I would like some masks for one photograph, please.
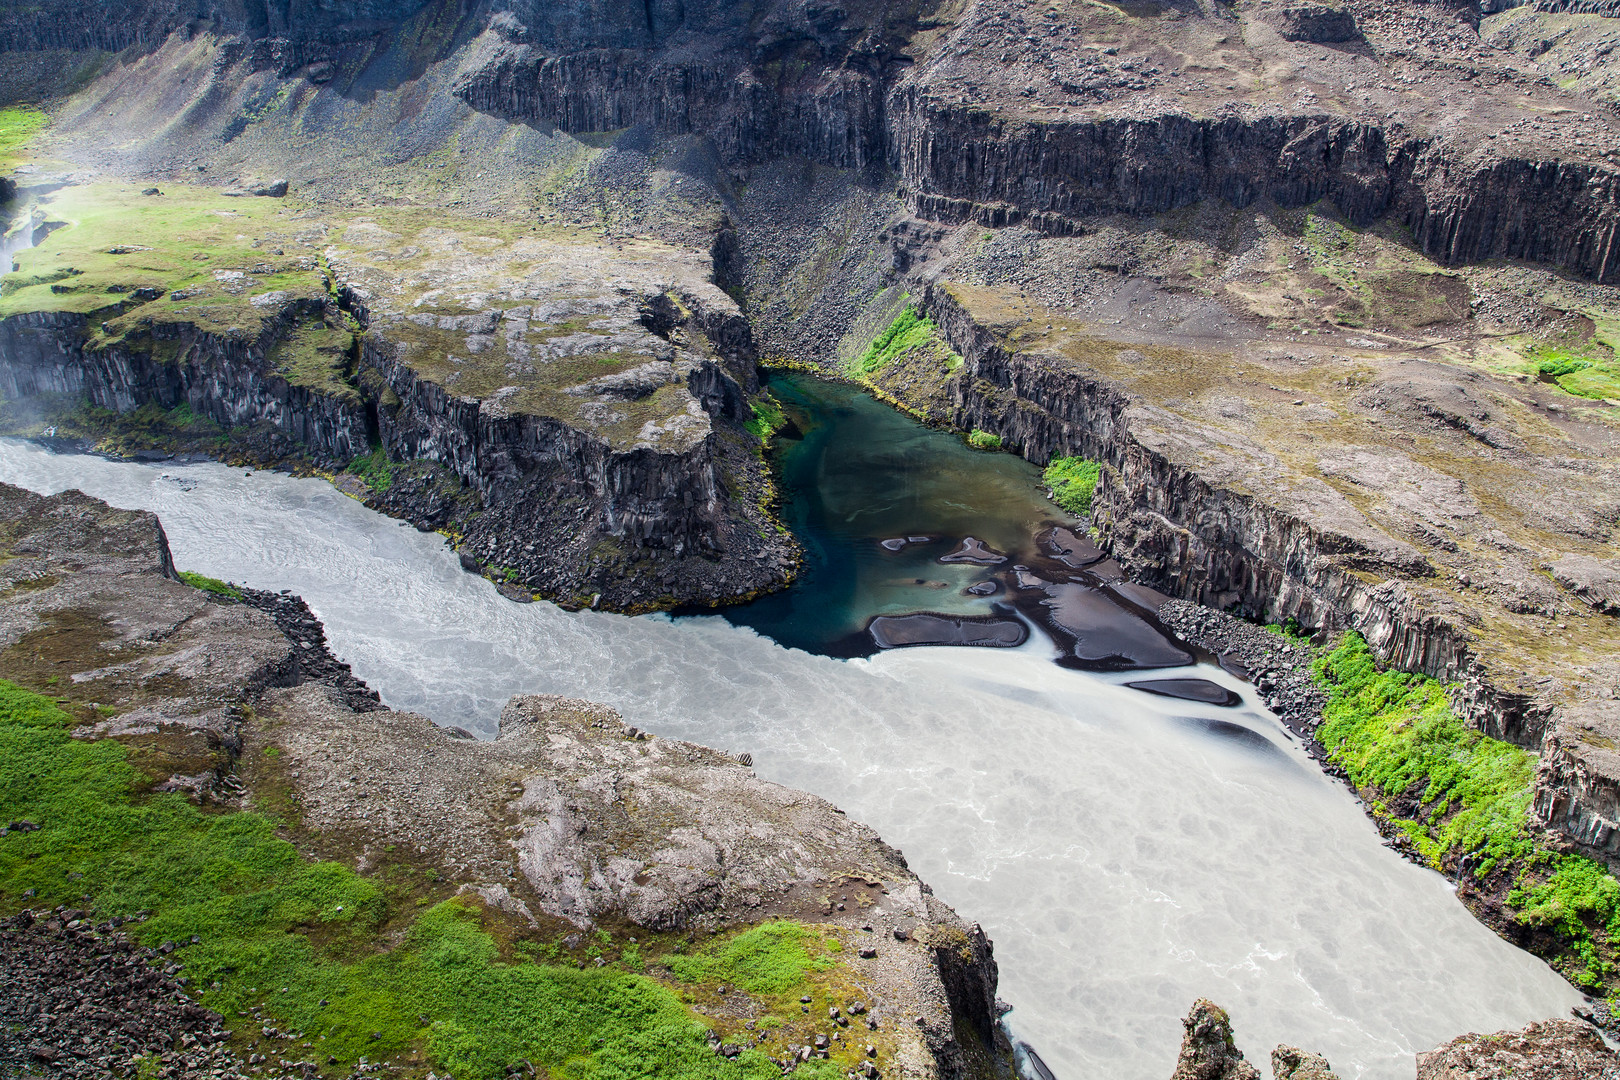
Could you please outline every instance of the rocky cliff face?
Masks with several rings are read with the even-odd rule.
[[[673,453],[648,446],[619,450],[553,417],[513,412],[455,395],[420,377],[395,357],[387,339],[369,338],[361,356],[364,370],[376,373],[399,402],[378,408],[378,432],[390,457],[401,461],[430,460],[441,464],[480,494],[485,505],[506,507],[509,515],[541,518],[508,542],[508,547],[488,553],[506,566],[511,540],[523,539],[527,547],[542,539],[548,512],[562,504],[576,503],[580,514],[599,523],[603,535],[623,540],[636,548],[667,549],[675,555],[718,555],[724,551],[729,500],[720,473],[720,435],[711,432],[695,444]],[[711,385],[722,403],[741,394],[712,361],[688,376],[687,387]]]
[[[1177,115],[1067,123],[999,119],[984,111],[939,103],[914,87],[899,87],[887,102],[889,161],[908,186],[920,217],[998,225],[1024,221],[1044,231],[1073,232],[1086,217],[1117,212],[1154,214],[1216,197],[1241,208],[1263,200],[1294,207],[1329,198],[1349,220],[1364,225],[1390,214],[1403,222],[1425,254],[1449,264],[1510,257],[1551,263],[1599,281],[1609,280],[1615,266],[1614,233],[1620,218],[1620,174],[1606,164],[1527,158],[1466,159],[1444,144],[1339,115],[1198,117]]]
[[[1165,82],[1151,62],[1067,74],[1060,58],[1036,59],[1032,43],[1055,34],[1059,23],[1024,25],[1037,33],[1021,38],[994,5],[974,4],[960,16],[945,44],[908,42],[903,35],[921,25],[867,11],[772,7],[762,29],[746,34],[733,23],[688,18],[673,37],[687,47],[663,49],[655,18],[610,25],[536,22],[519,10],[501,15],[462,60],[456,94],[478,110],[577,132],[615,130],[639,124],[667,134],[701,133],[738,169],[790,155],[853,170],[887,169],[922,218],[1000,226],[1022,221],[1045,231],[1073,232],[1097,214],[1162,212],[1213,198],[1241,207],[1263,200],[1294,207],[1329,198],[1353,223],[1365,224],[1389,215],[1405,224],[1425,253],[1448,264],[1511,257],[1552,263],[1603,282],[1612,272],[1620,174],[1603,158],[1570,159],[1567,148],[1509,145],[1482,155],[1466,138],[1450,138],[1365,109],[1314,110],[1306,103],[1206,110],[1147,96],[1145,109],[1093,105]],[[1035,80],[988,108],[972,79],[1016,77],[1021,63],[1040,64]],[[974,67],[997,49],[995,68]],[[1512,71],[1502,66],[1491,77],[1512,82]],[[1308,35],[1283,51],[1313,44]]]
[[[1447,475],[1379,449],[1314,448],[1309,423],[1296,449],[1269,419],[1263,442],[1206,421],[1223,417],[1178,399],[1173,412],[1126,388],[1154,370],[1169,371],[1183,388],[1192,357],[1103,347],[1078,364],[1046,335],[1013,333],[995,322],[999,292],[935,283],[924,291],[920,303],[964,362],[948,382],[951,425],[997,433],[1006,444],[1036,462],[1074,454],[1103,462],[1091,517],[1105,547],[1137,577],[1172,595],[1275,623],[1291,617],[1308,627],[1357,628],[1386,662],[1454,684],[1453,706],[1481,731],[1541,753],[1534,814],[1592,854],[1607,858],[1620,850],[1620,765],[1609,746],[1620,721],[1606,699],[1610,669],[1602,647],[1580,652],[1586,660],[1535,660],[1525,636],[1564,638],[1542,613],[1553,595],[1531,602],[1543,564],[1562,566],[1574,592],[1557,603],[1591,635],[1609,634],[1605,584],[1554,559],[1558,546],[1581,546],[1581,538],[1558,523],[1561,510],[1544,500],[1529,520],[1546,530],[1523,547],[1500,531],[1513,517],[1485,516],[1464,495],[1457,458],[1422,449],[1419,460],[1455,470]],[[1515,412],[1506,400],[1485,405],[1477,390],[1446,385],[1442,371],[1421,373],[1420,428],[1397,428],[1430,440],[1457,429],[1434,418],[1449,393],[1472,402],[1470,416],[1504,424]],[[1420,485],[1426,489],[1425,524],[1406,520],[1392,503],[1372,518],[1340,493],[1360,499]],[[1438,531],[1486,532],[1498,546],[1489,570],[1472,559],[1458,566],[1460,547]],[[1220,409],[1245,399],[1223,396],[1255,376],[1233,372],[1210,381]],[[1373,413],[1381,425],[1397,420],[1384,391],[1355,399],[1379,404]],[[1522,480],[1539,466],[1516,449],[1511,456]],[[1253,424],[1256,403],[1252,395],[1235,415]],[[1496,427],[1490,438],[1518,447],[1507,427]],[[1356,477],[1342,489],[1315,478]],[[1360,377],[1393,387],[1370,370]]]
[[[267,356],[290,322],[305,314],[293,304],[279,318],[268,320],[258,337],[222,336],[182,322],[155,327],[153,339],[98,348],[88,344],[88,321],[81,315],[47,312],[18,315],[0,321],[0,392],[13,402],[57,394],[124,414],[149,404],[165,410],[184,406],[224,427],[269,424],[319,462],[340,465],[369,451],[367,416],[358,394],[332,395],[292,383],[268,369]]]
[[[491,574],[512,597],[637,611],[746,595],[786,583],[794,562],[793,541],[768,518],[769,485],[756,436],[743,428],[758,388],[750,328],[731,299],[705,279],[705,260],[653,245],[622,251],[569,232],[553,237],[510,222],[459,232],[406,215],[395,233],[370,220],[334,230],[320,222],[281,232],[279,199],[266,196],[251,205],[275,216],[249,225],[232,211],[203,211],[232,221],[233,238],[195,255],[224,265],[200,268],[197,258],[125,260],[154,247],[116,243],[77,225],[56,234],[52,252],[31,251],[23,312],[0,321],[0,384],[14,432],[96,438],[119,422],[73,412],[80,403],[161,424],[211,422],[215,438],[176,442],[171,449],[340,470],[358,462],[340,484],[384,511],[457,535],[468,568]],[[143,202],[117,219],[125,236],[170,204]],[[240,231],[272,225],[268,238]]]

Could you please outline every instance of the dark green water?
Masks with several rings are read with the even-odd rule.
[[[989,616],[1006,596],[1005,589],[990,597],[966,595],[964,589],[992,579],[998,567],[939,563],[969,535],[1009,558],[1001,570],[1029,555],[1042,524],[1071,520],[1045,497],[1038,469],[1013,455],[973,450],[957,436],[928,428],[850,386],[799,376],[776,376],[769,385],[792,423],[771,449],[783,491],[783,517],[805,548],[807,566],[792,588],[723,612],[732,623],[753,628],[787,646],[838,656],[867,655],[876,648],[864,628],[874,615],[927,611]],[[932,542],[907,545],[897,552],[884,549],[882,540],[925,536]]]

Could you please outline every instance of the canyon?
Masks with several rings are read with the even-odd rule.
[[[630,613],[720,606],[787,587],[802,565],[764,452],[772,401],[758,367],[792,363],[847,376],[928,422],[985,437],[1037,464],[1079,455],[1102,465],[1090,515],[1097,542],[1134,580],[1174,597],[1320,635],[1359,631],[1383,663],[1448,683],[1452,708],[1477,730],[1538,755],[1533,818],[1551,846],[1606,862],[1620,854],[1620,584],[1614,404],[1620,397],[1620,298],[1614,283],[1620,173],[1614,18],[1602,5],[1435,3],[1027,3],[1010,0],[600,4],[394,0],[333,4],[232,0],[207,7],[40,0],[0,13],[0,101],[42,104],[50,125],[4,156],[17,250],[0,290],[0,428],[61,446],[204,457],[330,476],[347,493],[453,543],[509,599]],[[927,320],[932,338],[879,368],[861,367],[872,342],[908,310]]]

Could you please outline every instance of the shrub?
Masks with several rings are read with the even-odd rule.
[[[914,349],[937,344],[942,351],[946,351],[935,323],[921,314],[914,305],[907,305],[850,366],[850,373],[857,376],[870,375],[880,370],[889,363]]]

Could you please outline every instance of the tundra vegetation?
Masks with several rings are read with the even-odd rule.
[[[650,1061],[667,1077],[777,1077],[781,1070],[756,1048],[729,1059],[711,1050],[702,1021],[686,1002],[724,982],[754,996],[772,1017],[838,978],[836,942],[799,923],[772,920],[692,948],[681,936],[644,933],[638,946],[600,930],[588,953],[603,964],[571,963],[556,943],[529,941],[474,902],[458,897],[433,869],[391,857],[362,875],[341,862],[311,860],[295,845],[296,821],[273,812],[203,809],[179,794],[153,791],[136,752],[116,739],[75,739],[74,718],[53,699],[0,680],[0,819],[38,824],[37,831],[14,831],[0,843],[0,905],[7,909],[73,904],[101,916],[147,914],[126,927],[142,944],[183,943],[186,975],[203,1003],[234,1019],[257,1009],[264,1022],[294,1032],[346,1066],[367,1055],[451,1071],[458,1077],[497,1077],[524,1058],[556,1078],[642,1077]],[[800,1069],[808,1077],[840,1075],[848,1062],[812,1060]],[[197,586],[228,596],[225,583],[187,574]]]

